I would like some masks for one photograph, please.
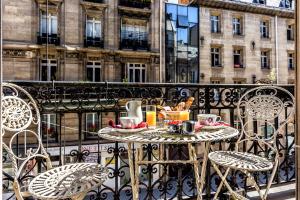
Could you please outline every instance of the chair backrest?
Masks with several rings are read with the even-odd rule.
[[[17,85],[9,83],[3,83],[2,115],[3,146],[9,157],[12,163],[14,180],[14,189],[18,199],[22,199],[20,191],[26,191],[26,185],[29,181],[28,179],[32,178],[34,169],[36,169],[36,160],[39,158],[44,160],[45,158],[47,164],[46,167],[51,169],[51,164],[50,159],[44,147],[43,146],[40,132],[41,130],[41,119],[39,110],[35,101],[27,91]],[[26,180],[26,183],[22,183],[22,180]],[[16,192],[15,186],[18,188]]]
[[[270,159],[278,158],[278,153],[276,140],[278,133],[281,133],[287,125],[293,119],[295,110],[295,101],[293,95],[285,89],[277,86],[273,86],[262,86],[248,90],[241,97],[238,102],[237,109],[239,120],[241,123],[241,134],[236,147],[238,149],[240,144],[249,143],[247,144],[247,149],[253,145],[259,145],[257,152],[252,152],[258,154],[262,154]]]

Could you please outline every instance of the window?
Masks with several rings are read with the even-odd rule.
[[[234,63],[232,64],[234,64],[234,68],[243,68],[243,50],[241,49],[234,49],[233,52],[233,59]]]
[[[245,84],[246,83],[246,79],[234,78],[233,80],[234,84]]]
[[[214,33],[219,33],[221,32],[220,28],[221,30],[220,20],[220,16],[216,15],[211,15],[211,32]]]
[[[269,22],[267,21],[261,21],[260,26],[260,33],[262,38],[269,38]]]
[[[236,35],[242,35],[242,22],[241,18],[234,17],[233,20],[233,34]]]
[[[40,24],[40,32],[42,35],[45,34],[51,35],[59,33],[58,32],[58,28],[57,15],[52,13],[48,13],[48,16],[46,12],[42,11],[41,13]]]
[[[129,82],[146,82],[146,65],[144,64],[135,64],[129,63],[127,64],[128,70],[128,78]]]
[[[101,27],[101,22],[100,20],[95,18],[96,17],[87,17],[86,24],[86,35],[87,37],[96,38],[101,38],[102,34]]]
[[[101,80],[101,66],[100,62],[94,61],[89,61],[88,63],[87,61],[86,71],[87,69],[86,74],[87,78],[85,78],[89,81],[94,82],[100,82]]]
[[[96,113],[86,113],[86,131],[90,133],[94,133],[98,131],[99,129],[99,121],[98,114]]]
[[[56,115],[54,114],[43,114],[41,118],[43,120],[41,121],[42,127],[42,138],[45,139],[51,139],[55,141],[57,137],[56,124]]]
[[[269,51],[261,51],[261,68],[264,69],[270,69],[269,57],[270,53]]]
[[[294,68],[294,54],[292,53],[288,53],[288,69],[293,70]]]
[[[215,48],[211,48],[211,66],[214,67],[221,67],[221,48],[219,48],[213,47]]]
[[[294,25],[288,25],[287,30],[287,40],[294,40]]]
[[[254,0],[253,2],[255,3],[262,4],[266,4],[266,0]]]
[[[211,84],[221,84],[221,81],[216,79],[215,80],[211,80]]]
[[[147,29],[147,21],[143,20],[130,19],[126,18],[122,18],[121,31],[121,38],[124,39],[143,40],[147,40],[148,36]]]
[[[280,5],[280,7],[287,8],[289,9],[292,8],[292,0],[281,0]]]
[[[50,81],[57,80],[57,60],[51,59],[47,59],[49,60],[43,60],[41,61],[40,78],[41,81]]]

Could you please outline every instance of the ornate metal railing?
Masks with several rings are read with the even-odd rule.
[[[121,143],[105,141],[92,134],[102,127],[106,126],[108,119],[113,119],[118,123],[118,118],[124,111],[124,103],[133,98],[142,100],[144,105],[149,104],[174,105],[190,96],[196,97],[191,109],[190,117],[195,120],[198,113],[215,113],[221,115],[225,121],[238,128],[240,123],[235,119],[236,109],[236,104],[241,94],[249,89],[258,85],[210,85],[188,84],[162,84],[104,83],[60,82],[14,82],[29,91],[36,101],[42,114],[53,114],[55,119],[49,123],[55,124],[56,137],[51,137],[44,131],[44,145],[49,153],[55,165],[59,165],[70,162],[98,162],[108,166],[110,172],[109,179],[102,187],[90,192],[90,199],[131,199],[132,197],[127,158],[126,145]],[[140,172],[140,199],[179,199],[196,197],[196,190],[191,166],[179,163],[170,165],[149,164],[141,167]],[[292,125],[279,135],[277,141],[280,154],[280,163],[274,184],[293,181],[295,177],[294,126]],[[207,169],[205,191],[205,197],[210,197],[221,180],[208,164]],[[183,145],[168,145],[164,155],[170,159],[187,159],[187,147]],[[232,185],[247,190],[247,179],[238,170],[230,174],[229,180]],[[12,186],[11,177],[9,169],[9,161],[4,153],[3,159],[4,163],[4,187],[8,197]],[[143,145],[145,159],[154,159],[157,154],[158,144]],[[214,144],[213,149],[233,149],[234,139],[233,140]],[[244,145],[243,150],[254,153],[265,149],[257,144],[250,146]],[[255,174],[258,183],[263,186],[270,175],[266,173]],[[90,122],[87,113],[94,113],[92,120],[98,126],[86,126]],[[20,140],[15,146],[18,151],[22,151],[22,144]],[[283,86],[293,93],[295,88],[290,85]],[[200,165],[202,147],[198,146],[198,150]],[[287,101],[284,96],[283,100]]]
[[[145,8],[149,8],[150,10],[151,6],[151,0],[119,0],[119,5],[124,6],[139,8],[143,9]]]
[[[38,33],[37,40],[37,44],[43,45],[41,44],[46,44],[48,40],[48,44],[53,44],[57,46],[60,45],[60,36],[57,34],[48,34],[48,37],[46,33],[41,33],[43,34]]]
[[[103,38],[97,38],[89,37],[85,37],[84,40],[84,47],[92,47],[103,48],[104,46],[104,42]]]

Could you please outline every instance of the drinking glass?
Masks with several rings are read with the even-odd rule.
[[[148,125],[149,128],[156,128],[156,106],[154,105],[147,105],[146,108],[146,121]]]

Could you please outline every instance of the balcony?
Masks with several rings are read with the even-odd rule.
[[[261,65],[261,69],[270,69],[270,66],[268,65]]]
[[[47,44],[52,44],[56,46],[59,46],[60,44],[60,38],[58,34],[48,34],[48,35],[44,33],[42,34],[38,33],[37,40],[37,44],[41,45],[45,44],[49,43]]]
[[[84,40],[84,47],[92,47],[103,48],[104,46],[104,42],[103,38],[97,38],[89,37],[85,37]]]
[[[234,68],[239,69],[243,69],[244,68],[243,64],[234,64]]]
[[[116,123],[121,111],[125,111],[125,103],[130,99],[143,99],[144,103],[159,102],[172,106],[188,95],[192,95],[197,99],[192,106],[190,116],[194,121],[198,112],[212,113],[216,112],[222,116],[224,121],[229,122],[233,127],[240,128],[235,116],[237,112],[236,103],[242,93],[257,85],[217,85],[183,84],[166,84],[102,83],[62,82],[15,82],[26,89],[35,99],[42,114],[55,113],[58,119],[55,123],[55,132],[59,140],[50,142],[45,140],[44,145],[51,156],[51,161],[58,165],[76,162],[97,162],[109,167],[110,176],[103,186],[88,193],[90,199],[96,199],[100,197],[106,197],[103,199],[132,199],[131,185],[129,175],[128,159],[126,151],[127,147],[124,143],[112,142],[100,139],[93,134],[100,128],[107,126],[107,119],[115,119]],[[195,199],[196,193],[194,176],[192,172],[192,166],[178,163],[168,165],[156,163],[143,166],[140,173],[140,195],[146,199],[150,196],[156,196],[152,199]],[[283,183],[288,184],[293,183],[295,179],[295,150],[294,146],[295,136],[293,129],[285,128],[279,136],[277,141],[282,153],[273,187],[278,186]],[[206,182],[203,196],[209,200],[217,188],[220,178],[212,168],[208,166],[205,178]],[[5,195],[15,195],[11,192],[13,179],[10,175],[11,167],[10,161],[4,151],[3,159],[4,181],[3,185]],[[168,150],[165,151],[165,155],[174,160],[187,158],[187,147],[183,145],[167,145]],[[238,172],[231,174],[229,180],[230,184],[247,192],[252,189],[247,187],[247,179]],[[153,159],[157,154],[158,145],[154,143],[144,146],[144,158],[148,160]],[[235,139],[213,144],[214,150],[231,150],[234,145]],[[257,143],[253,143],[250,147],[245,144],[242,148],[246,151],[254,153],[262,153],[264,148]],[[86,113],[94,113],[98,118],[99,126],[90,126],[88,122],[84,122]],[[264,173],[254,175],[260,185],[263,186],[269,175]],[[15,149],[19,152],[23,151],[22,140],[16,140]],[[294,93],[294,86],[284,86],[284,88]],[[201,164],[203,150],[199,147],[199,160]],[[39,170],[43,167],[41,159],[37,164]],[[221,199],[228,199],[224,190]],[[253,124],[254,131],[260,128],[257,124]],[[44,132],[43,138],[52,137]],[[20,182],[28,179],[20,177]],[[76,125],[78,121],[82,123]]]
[[[150,46],[148,42],[148,33],[143,32],[125,31],[121,31],[120,49],[124,49],[139,50],[143,50],[148,51],[150,50]]]
[[[119,0],[119,5],[121,6],[130,7],[143,9],[148,8],[146,9],[151,9],[151,0]]]

